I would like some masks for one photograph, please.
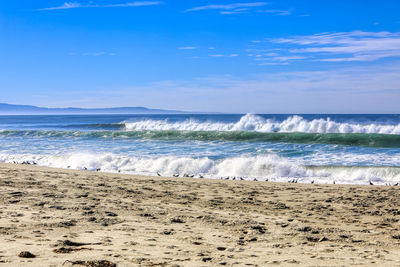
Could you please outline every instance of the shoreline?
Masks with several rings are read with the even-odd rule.
[[[31,165],[0,163],[0,189],[1,193],[0,230],[0,266],[72,266],[72,261],[106,260],[121,266],[261,266],[270,265],[293,266],[336,266],[351,265],[374,266],[380,264],[387,266],[400,265],[400,208],[400,187],[339,184],[316,184],[252,181],[160,177],[61,169]],[[21,251],[29,251],[37,257],[29,259],[17,257]],[[68,246],[66,240],[87,244],[79,246]]]
[[[117,171],[104,171],[99,168],[97,170],[84,168],[85,169],[76,169],[68,167],[55,167],[43,165],[40,165],[35,161],[26,160],[28,161],[0,162],[0,166],[2,164],[16,166],[20,165],[25,166],[37,166],[35,167],[63,170],[89,172],[107,174],[126,175],[139,178],[147,178],[149,177],[154,178],[158,177],[172,179],[200,179],[215,180],[238,181],[258,182],[281,183],[312,184],[327,185],[331,184],[355,186],[369,185],[382,186],[400,186],[400,180],[398,180],[387,182],[374,179],[368,180],[361,183],[344,182],[339,180],[331,179],[330,181],[322,180],[320,176],[291,176],[284,178],[288,180],[284,181],[281,177],[276,180],[276,178],[251,177],[241,176],[224,176],[218,177],[209,176],[203,173],[190,175],[186,174],[179,174],[168,176],[155,172],[154,175],[139,174]],[[299,165],[308,170],[320,170],[326,168],[334,168],[346,170],[357,169],[383,169],[391,168],[400,170],[400,167],[396,166],[351,166],[329,165],[320,166],[318,165]]]

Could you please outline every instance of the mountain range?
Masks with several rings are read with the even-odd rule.
[[[41,107],[30,105],[17,105],[4,103],[0,103],[0,114],[5,115],[14,115],[45,114],[175,114],[190,113],[188,112],[173,110],[154,109],[143,107],[124,107],[102,108],[76,108],[72,107],[64,108],[53,108]]]

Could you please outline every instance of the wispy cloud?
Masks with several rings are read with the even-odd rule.
[[[63,5],[59,6],[43,8],[37,9],[42,11],[51,10],[61,10],[66,9],[87,8],[102,8],[123,7],[133,7],[148,6],[159,5],[164,3],[160,1],[135,1],[137,2],[132,2],[116,4],[83,4],[76,2],[65,2]]]
[[[236,57],[240,55],[237,54],[212,54],[208,56],[213,57],[220,57],[218,58],[225,57]]]
[[[198,48],[199,47],[193,46],[186,46],[184,47],[178,47],[179,50],[194,50]]]
[[[221,14],[234,14],[247,12],[249,8],[261,7],[269,4],[266,2],[251,2],[249,3],[242,3],[222,4],[214,4],[195,7],[185,10],[184,12],[202,11],[207,10],[219,10]]]
[[[307,57],[301,56],[275,56],[278,54],[274,53],[268,53],[270,54],[266,54],[266,56],[271,56],[271,58],[263,58],[262,55],[256,55],[255,61],[256,60],[265,60],[282,61],[286,61],[297,60],[304,59]]]
[[[302,56],[305,58],[313,58],[313,60],[331,62],[360,61],[373,61],[385,58],[396,57],[400,57],[400,33],[382,32],[375,32],[353,31],[351,32],[327,33],[314,34],[312,35],[298,36],[269,40],[267,42],[288,46],[286,53],[292,56]]]
[[[273,9],[275,10],[257,10],[257,12],[262,13],[268,13],[275,14],[281,16],[285,16],[290,15],[292,14],[292,10],[277,10]]]
[[[203,77],[187,80],[174,80],[162,81],[142,86],[136,86],[119,90],[112,90],[112,96],[119,105],[131,104],[136,99],[140,99],[141,105],[150,106],[158,105],[167,108],[166,104],[172,109],[231,112],[284,113],[365,113],[398,113],[400,96],[399,86],[400,82],[400,62],[396,62],[386,66],[368,66],[355,68],[332,69],[324,71],[295,71],[271,72],[246,78],[229,75]],[[103,101],[94,101],[94,103],[102,103],[110,105],[110,97],[104,96]],[[92,94],[100,98],[102,93]],[[110,89],[104,92],[109,95]]]

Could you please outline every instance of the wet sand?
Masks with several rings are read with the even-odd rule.
[[[216,180],[185,178],[146,177],[48,168],[28,165],[0,164],[0,266],[85,266],[79,263],[104,260],[103,264],[114,263],[119,266],[317,266],[400,266],[400,187],[382,186],[325,185]],[[28,251],[37,257],[31,258],[18,257],[21,251]]]

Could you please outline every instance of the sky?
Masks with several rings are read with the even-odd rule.
[[[327,0],[282,0],[260,1],[232,0],[165,1],[79,0],[74,1],[44,0],[3,0],[0,4],[0,103],[29,104],[48,107],[110,107],[131,106],[205,112],[262,113],[400,113],[400,0],[355,0],[349,1]]]

